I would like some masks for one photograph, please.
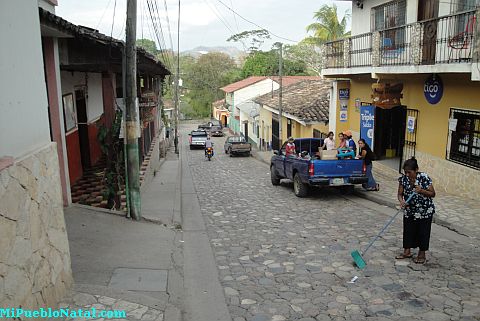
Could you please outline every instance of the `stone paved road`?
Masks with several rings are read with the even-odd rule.
[[[211,162],[204,160],[203,151],[187,151],[187,158],[190,168],[213,250],[230,312],[234,321],[327,320],[480,320],[480,260],[478,245],[441,227],[434,226],[427,265],[420,266],[408,261],[395,261],[393,258],[401,246],[401,220],[397,221],[366,257],[369,266],[363,271],[355,270],[350,257],[351,250],[365,246],[371,236],[378,232],[392,211],[355,198],[347,199],[335,190],[318,190],[308,199],[295,198],[290,183],[275,187],[270,184],[268,165],[249,157],[229,157],[222,152],[224,139],[214,138],[216,154]],[[186,144],[186,130],[184,126],[181,143]],[[355,274],[360,278],[353,284],[348,283]]]

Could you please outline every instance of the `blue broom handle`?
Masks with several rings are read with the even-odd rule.
[[[380,232],[380,233],[375,236],[362,253],[363,254],[365,254],[374,243],[383,233],[395,219],[398,214],[404,209],[402,208],[400,208],[397,212],[388,222],[383,228]],[[407,199],[406,201],[407,205],[415,193],[414,191]]]

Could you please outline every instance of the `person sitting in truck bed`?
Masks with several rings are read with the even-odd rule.
[[[296,154],[295,146],[294,142],[294,138],[293,137],[289,137],[288,139],[288,143],[286,145],[285,149],[285,153],[286,157],[293,156],[297,155]]]

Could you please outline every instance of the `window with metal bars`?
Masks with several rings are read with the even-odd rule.
[[[398,27],[404,25],[406,22],[406,0],[395,0],[372,8],[371,11],[372,21],[371,25],[372,27],[372,31],[377,31],[390,28]]]
[[[450,150],[447,154],[448,159],[465,165],[473,168],[480,169],[480,112],[452,108],[450,111],[450,118],[453,124],[456,122],[455,130],[451,132],[450,141]]]
[[[450,11],[451,14],[454,14],[460,12],[472,10],[476,9],[480,4],[480,0],[451,0]]]

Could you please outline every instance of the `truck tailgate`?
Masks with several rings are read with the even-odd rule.
[[[363,175],[363,160],[314,160],[314,176],[329,177],[343,177],[358,176]]]
[[[249,151],[251,149],[251,145],[248,143],[239,143],[233,142],[231,146],[232,151]]]

